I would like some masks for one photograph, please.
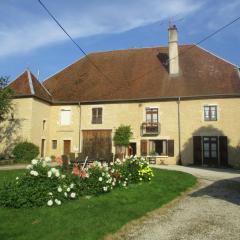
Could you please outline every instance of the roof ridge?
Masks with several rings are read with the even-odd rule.
[[[29,69],[27,69],[28,81],[31,93],[33,96],[35,94],[35,90],[34,89],[32,80],[31,73]]]
[[[116,52],[132,50],[150,49],[163,48],[168,48],[168,45],[158,45],[160,46],[156,46],[137,48],[132,48],[120,49],[104,51],[100,51],[92,52],[86,55],[89,56],[97,54],[105,53]],[[75,61],[69,64],[53,74],[49,75],[48,77],[43,80],[43,85],[44,87],[44,83],[52,77],[63,71],[72,65],[86,58],[85,56],[81,58],[79,58]],[[182,46],[190,46],[195,44],[179,44],[180,48]]]

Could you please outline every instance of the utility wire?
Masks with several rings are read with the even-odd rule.
[[[42,2],[43,1],[39,0],[38,1],[40,4],[48,14],[57,24],[69,38],[73,43],[85,56],[89,61],[103,76],[109,80],[110,80],[101,70],[90,58],[84,50],[80,46],[70,35],[60,23],[56,18],[50,11]]]
[[[170,59],[165,63],[168,64],[168,63],[181,55],[187,54],[185,53],[195,47],[204,42],[215,35],[231,25],[236,22],[240,20],[240,16],[238,17],[221,27],[212,33],[208,35],[198,42],[196,43],[192,46],[191,46],[184,51],[178,54],[177,56]]]

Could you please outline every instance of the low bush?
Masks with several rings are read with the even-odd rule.
[[[13,152],[13,153],[16,162],[25,162],[29,163],[30,161],[38,156],[39,152],[39,147],[32,143],[26,141],[24,142],[19,143],[14,147]]]
[[[30,165],[28,165],[26,173],[22,177],[17,177],[15,181],[5,183],[0,191],[0,205],[6,207],[18,208],[27,207],[32,207],[61,205],[65,201],[77,199],[79,196],[88,195],[96,195],[105,193],[110,191],[116,187],[121,187],[125,188],[129,183],[137,183],[143,181],[150,181],[153,174],[152,170],[148,166],[148,164],[144,158],[131,157],[123,161],[117,160],[109,165],[98,162],[95,162],[85,169],[75,163],[71,169],[69,162],[69,167],[63,166],[59,166],[58,168],[50,167],[51,158],[37,160],[33,159]]]

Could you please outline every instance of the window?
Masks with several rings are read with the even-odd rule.
[[[52,140],[52,149],[57,149],[57,140]]]
[[[71,110],[67,109],[61,109],[60,116],[60,124],[63,125],[70,125],[71,123]]]
[[[146,122],[157,123],[158,121],[158,108],[146,108]]]
[[[150,140],[149,143],[149,151],[150,155],[162,155],[166,156],[167,154],[167,140]]]
[[[101,124],[102,122],[102,108],[92,108],[92,124]]]
[[[46,120],[43,120],[42,126],[43,130],[45,130],[46,122]]]
[[[217,106],[204,106],[204,120],[207,121],[217,121]]]

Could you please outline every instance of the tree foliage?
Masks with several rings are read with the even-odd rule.
[[[13,91],[9,88],[6,87],[9,81],[9,78],[7,77],[0,77],[0,122],[4,120],[9,112],[11,111],[12,107],[11,102]]]
[[[113,141],[114,139],[114,144],[117,146],[128,146],[129,144],[130,139],[132,135],[131,128],[129,125],[122,125],[118,127],[115,132],[114,138]]]

